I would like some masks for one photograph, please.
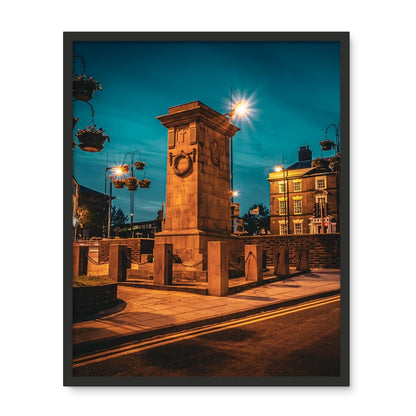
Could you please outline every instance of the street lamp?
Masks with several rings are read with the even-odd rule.
[[[245,117],[249,114],[250,108],[250,104],[249,100],[241,99],[235,103],[233,102],[232,91],[231,92],[231,112],[224,114],[229,117],[230,123],[232,123],[234,117]],[[234,138],[230,137],[230,189],[232,193],[234,193],[233,178],[233,139]],[[232,195],[231,199],[231,203],[233,203],[233,199],[234,195]]]
[[[340,174],[339,169],[340,171],[340,121],[337,125],[333,123],[328,125],[325,131],[325,141],[319,143],[321,144],[322,150],[330,150],[331,147],[326,149],[324,148],[323,144],[328,143],[332,143],[332,147],[336,149],[336,155],[333,159],[333,168],[335,172],[336,176],[336,206],[337,216],[339,229],[340,231],[340,213],[339,209],[340,205],[340,196],[339,192],[340,180],[339,176]],[[327,139],[327,134],[330,127],[335,127],[336,142],[335,144],[331,141]]]
[[[285,220],[286,234],[289,235],[289,194],[288,175],[288,171],[287,167],[286,170],[282,165],[278,165],[274,168],[275,172],[283,172],[284,183],[284,187],[285,211]]]
[[[110,184],[110,194],[109,209],[107,230],[108,238],[110,238],[111,210],[111,200],[112,184],[117,189],[122,189],[125,185],[129,191],[132,191],[130,194],[130,237],[133,238],[133,227],[134,205],[134,197],[133,192],[137,190],[139,187],[145,189],[149,188],[151,181],[145,178],[145,175],[140,181],[135,175],[135,169],[144,171],[146,163],[142,161],[141,153],[138,149],[133,152],[128,152],[124,155],[122,164],[118,166],[114,166],[106,169],[106,176],[108,171],[112,169],[114,174],[110,176],[111,181]],[[140,160],[134,160],[136,153],[140,156]],[[129,155],[130,157],[130,164],[125,163]],[[124,178],[124,176],[130,173],[130,176]],[[107,175],[106,177],[106,184],[107,182]]]
[[[340,146],[340,121],[337,125],[333,123],[327,126],[327,127],[325,131],[325,140],[320,142],[320,144],[323,150],[330,150],[330,148],[336,148],[336,153],[339,154]],[[336,143],[333,143],[333,141],[329,140],[327,134],[330,127],[335,127]]]

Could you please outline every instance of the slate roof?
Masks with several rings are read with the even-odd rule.
[[[302,161],[299,161],[288,167],[287,169],[299,169],[310,168],[311,166],[312,160],[306,160]]]

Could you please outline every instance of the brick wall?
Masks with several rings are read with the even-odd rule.
[[[117,301],[117,284],[110,284],[106,285],[100,286],[76,287],[73,288],[73,317],[76,318],[93,314],[105,309],[109,308],[115,305]]]
[[[147,260],[141,257],[143,255],[152,254],[154,245],[154,239],[138,238],[128,238],[124,239],[117,239],[107,240],[107,239],[99,241],[99,262],[107,261],[109,257],[109,248],[111,244],[121,244],[126,246],[131,249],[131,258],[132,262],[138,263]]]
[[[290,266],[295,266],[295,253],[296,249],[305,249],[309,250],[309,259],[311,268],[340,268],[340,233],[333,234],[316,234],[294,235],[269,235],[249,236],[239,237],[240,247],[240,256],[244,257],[244,245],[249,244],[262,244],[266,252],[266,260],[268,265],[271,265],[278,248],[283,246],[287,246],[289,250],[289,254]],[[153,253],[154,243],[154,239],[136,239],[126,239],[104,240],[99,241],[99,261],[102,262],[108,260],[110,244],[124,244],[131,249],[132,262],[142,262],[148,259],[140,256]]]
[[[296,249],[305,249],[309,250],[309,260],[311,268],[340,268],[340,233],[335,234],[321,234],[299,235],[271,235],[249,236],[240,237],[240,245],[241,255],[244,256],[244,245],[249,244],[263,245],[263,247],[266,252],[266,260],[268,265],[271,265],[274,257],[279,247],[287,246],[289,250],[289,256],[290,266],[295,266],[295,253]]]

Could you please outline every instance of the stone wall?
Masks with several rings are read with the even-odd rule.
[[[244,258],[244,246],[248,244],[262,244],[266,252],[266,262],[270,266],[279,247],[287,246],[289,250],[289,254],[290,266],[295,266],[295,253],[296,249],[305,249],[309,250],[309,259],[311,268],[340,268],[340,233],[333,234],[316,234],[294,235],[271,235],[245,236],[236,238],[240,246],[240,256]],[[108,261],[110,244],[124,244],[131,249],[132,262],[137,263],[147,261],[147,254],[153,254],[154,243],[154,239],[123,239],[103,240],[99,241],[99,262]]]
[[[270,235],[248,236],[240,237],[240,248],[241,256],[244,256],[244,246],[248,244],[254,244],[258,245],[262,244],[266,254],[266,261],[268,265],[271,265],[279,247],[287,246],[289,250],[289,258],[290,266],[294,267],[296,265],[295,260],[295,253],[296,249],[305,249],[309,250],[309,260],[311,268],[340,268],[340,233],[335,234],[320,234],[298,235]]]
[[[153,253],[154,243],[154,239],[140,238],[128,238],[124,239],[110,239],[112,240],[105,239],[98,241],[99,245],[99,261],[102,262],[107,261],[109,257],[109,248],[111,244],[122,244],[126,246],[131,249],[131,261],[135,263],[139,263],[147,260],[147,255]]]
[[[107,284],[109,285],[81,287],[73,287],[73,317],[77,318],[94,314],[100,311],[111,307],[115,305],[117,301],[117,284]]]

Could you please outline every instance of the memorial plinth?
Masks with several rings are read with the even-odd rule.
[[[173,244],[173,254],[180,258],[183,270],[175,272],[177,276],[194,280],[206,280],[207,261],[207,241],[229,241],[231,253],[237,251],[237,243],[231,235],[230,178],[230,166],[229,141],[239,129],[231,123],[228,118],[198,101],[189,103],[169,108],[168,114],[156,117],[168,130],[166,201],[165,219],[162,232],[155,235],[155,243]]]

